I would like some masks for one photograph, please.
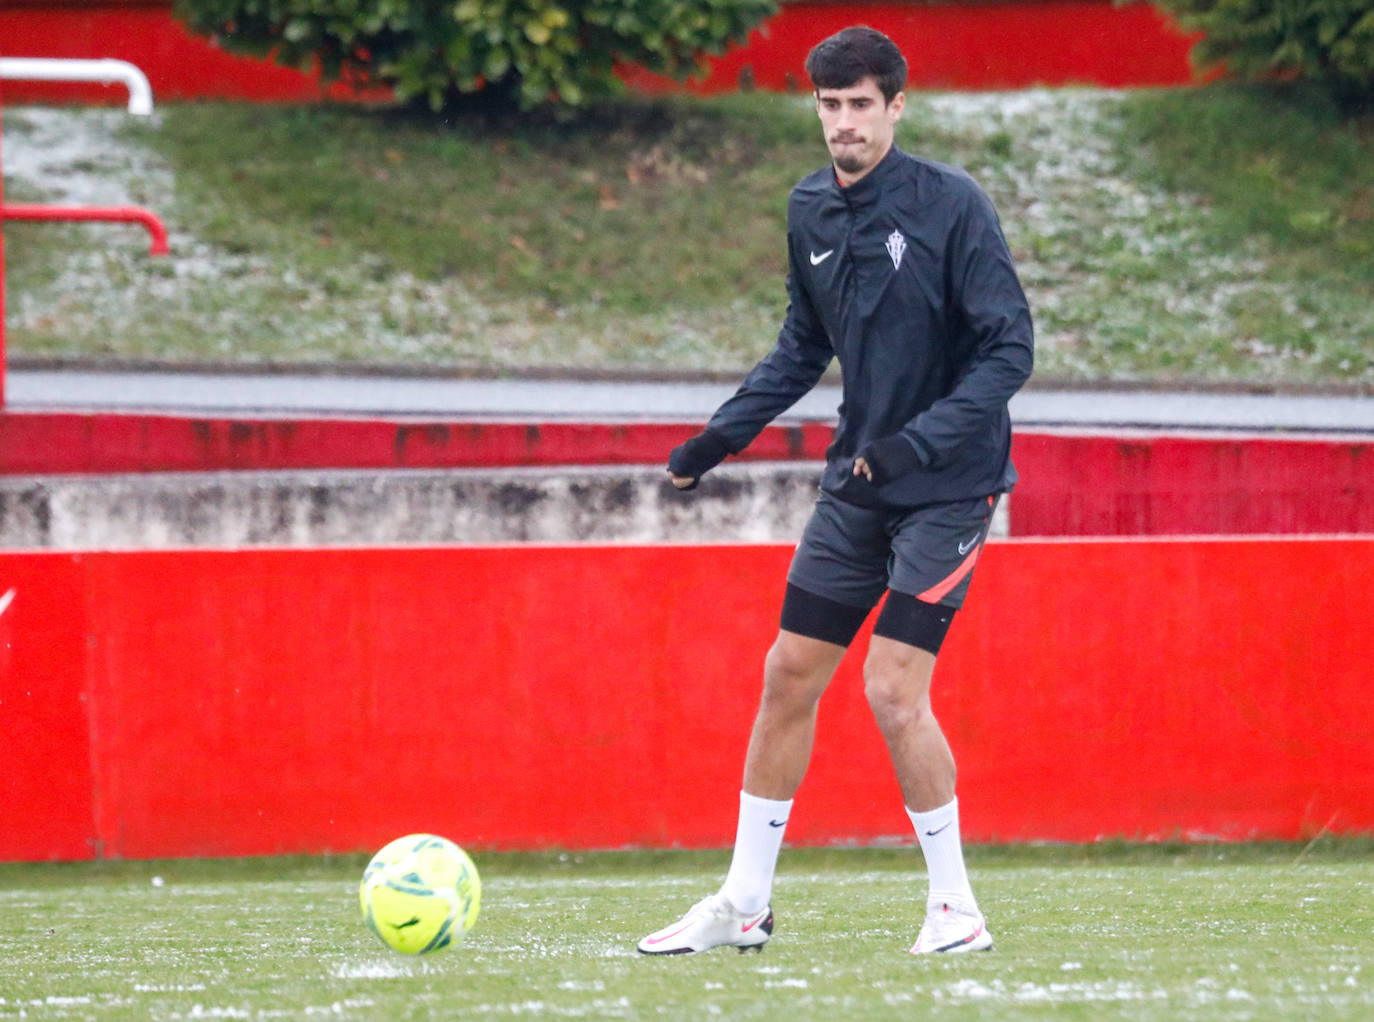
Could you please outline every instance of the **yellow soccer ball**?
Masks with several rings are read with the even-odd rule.
[[[476,921],[480,911],[481,883],[477,869],[467,854],[452,841],[431,834],[411,834],[390,842],[373,857],[366,868],[359,887],[360,908],[367,926],[390,948],[408,954],[425,954],[461,941]]]

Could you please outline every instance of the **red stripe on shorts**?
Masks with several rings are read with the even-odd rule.
[[[981,541],[951,574],[935,585],[915,597],[920,600],[929,603],[936,603],[958,585],[972,570],[982,548]]]

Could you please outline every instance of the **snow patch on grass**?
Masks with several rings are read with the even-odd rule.
[[[232,361],[345,361],[449,364],[704,367],[746,366],[776,330],[777,309],[739,300],[690,309],[663,308],[636,315],[606,313],[594,301],[551,308],[536,297],[496,299],[481,296],[456,276],[425,281],[369,256],[306,270],[284,263],[271,249],[226,252],[196,237],[194,223],[210,213],[180,207],[173,170],[142,140],[158,121],[133,128],[119,109],[7,108],[3,124],[6,185],[14,194],[60,204],[146,205],[168,222],[172,257],[149,259],[142,229],[131,225],[42,226],[46,230],[77,232],[52,273],[35,272],[9,291],[6,315],[15,354],[94,355]],[[1208,209],[1198,198],[1144,183],[1124,142],[1123,94],[1112,90],[1036,89],[1009,93],[913,94],[897,140],[910,151],[966,166],[997,204],[1037,321],[1037,372],[1080,379],[1150,378],[1303,380],[1373,378],[1374,307],[1326,280],[1298,280],[1274,269],[1274,253],[1258,240],[1222,250],[1210,235]]]
[[[1217,379],[1256,377],[1286,379],[1370,372],[1367,347],[1374,330],[1374,317],[1343,295],[1274,271],[1273,252],[1257,239],[1226,250],[1213,243],[1209,209],[1200,198],[1144,183],[1129,164],[1149,154],[1126,155],[1121,93],[1108,90],[1037,90],[1018,93],[935,95],[924,101],[938,130],[993,155],[972,157],[969,166],[997,204],[1036,318],[1038,370],[1073,377],[1135,377],[1152,374],[1205,376]]]
[[[412,964],[396,960],[374,960],[376,961],[342,963],[331,968],[330,975],[337,979],[387,979],[413,976],[415,971]]]
[[[1168,999],[1169,992],[1161,988],[1147,988],[1131,982],[1106,980],[1092,983],[1011,983],[1001,980],[982,981],[966,977],[941,988],[936,988],[931,992],[937,1001],[964,1003],[984,1001],[998,1001],[1010,1003],[1069,1003],[1134,1002]]]
[[[129,119],[123,111],[111,109],[81,109],[38,107],[6,107],[4,114],[4,176],[39,192],[37,201],[63,205],[109,206],[139,204],[170,195],[175,188],[171,170],[148,149],[122,140],[120,132]],[[155,131],[157,120],[156,114],[146,125]]]

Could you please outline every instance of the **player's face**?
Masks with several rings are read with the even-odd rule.
[[[817,109],[831,156],[841,181],[848,184],[862,177],[885,156],[892,145],[896,123],[904,109],[904,95],[900,92],[888,103],[874,80],[870,75],[855,85],[841,89],[816,89]]]

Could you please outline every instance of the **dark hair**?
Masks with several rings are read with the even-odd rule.
[[[845,29],[818,43],[809,53],[804,66],[815,88],[844,89],[856,85],[865,77],[873,76],[887,103],[902,90],[906,80],[907,64],[899,49],[889,37],[867,26],[853,26]]]

